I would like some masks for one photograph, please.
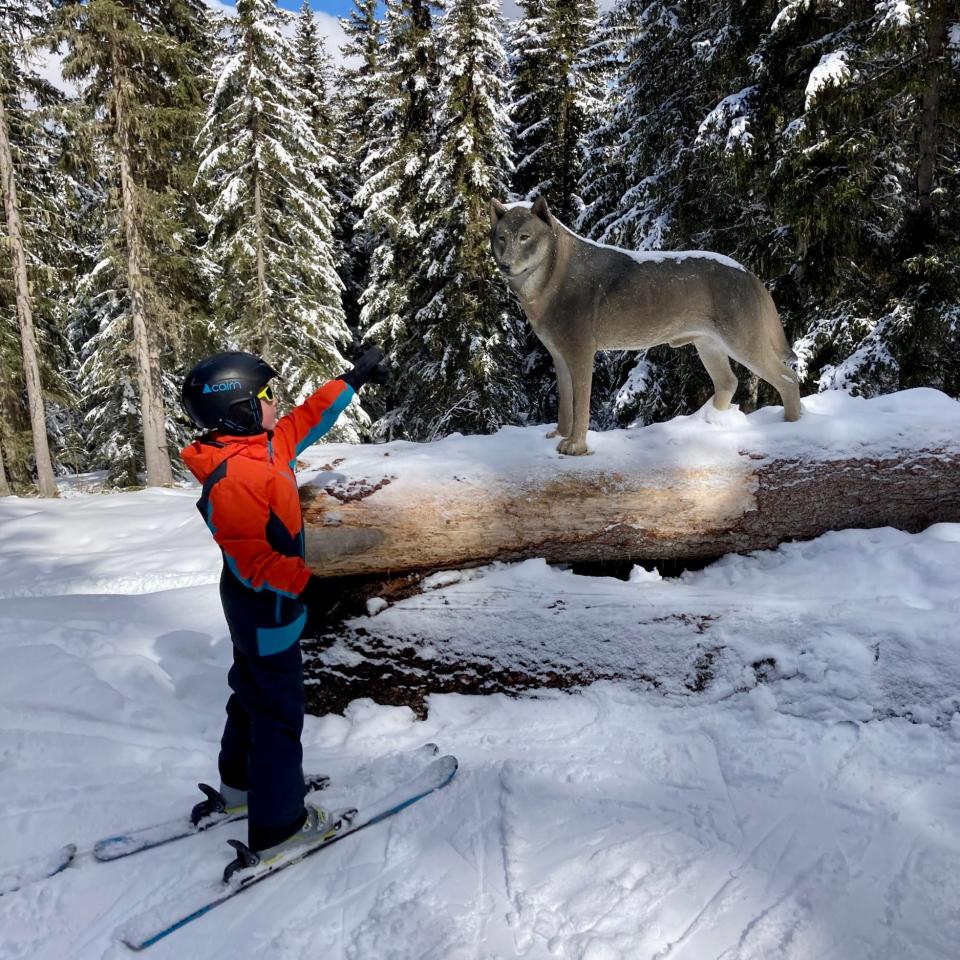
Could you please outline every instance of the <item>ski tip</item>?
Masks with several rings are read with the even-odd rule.
[[[428,742],[420,748],[422,752],[430,756],[435,756],[439,755],[439,747],[436,743]]]
[[[0,896],[16,892],[27,885],[53,877],[68,867],[73,861],[78,851],[77,845],[69,842],[50,854],[33,857],[0,876]]]
[[[54,872],[54,874],[58,873],[63,870],[71,864],[77,855],[78,849],[77,845],[73,843],[68,843],[62,849],[62,863]]]
[[[459,761],[454,755],[446,755],[434,761],[429,768],[437,777],[438,781],[438,788],[442,787],[451,781],[459,769]]]

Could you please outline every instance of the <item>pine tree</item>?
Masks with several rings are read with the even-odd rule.
[[[615,220],[620,209],[620,199],[628,189],[622,145],[624,117],[630,115],[627,105],[630,97],[630,88],[625,76],[624,65],[625,51],[636,30],[635,21],[638,12],[635,4],[621,3],[601,15],[595,34],[595,40],[590,49],[602,85],[606,90],[594,123],[584,138],[584,159],[579,190],[584,205],[575,227],[597,236],[604,233],[611,220]]]
[[[578,220],[583,204],[578,192],[582,174],[586,136],[596,123],[602,101],[599,68],[594,56],[598,20],[595,0],[525,0],[524,17],[514,31],[511,55],[515,75],[511,92],[512,112],[516,133],[514,150],[517,160],[514,187],[516,194],[530,201],[544,195],[554,215],[570,226]]]
[[[550,122],[548,107],[551,97],[550,86],[553,81],[549,49],[548,23],[546,17],[546,0],[518,0],[522,16],[511,23],[509,28],[510,110],[514,133],[513,155],[517,158],[512,191],[520,198],[535,199],[551,176],[548,166],[547,138]]]
[[[339,78],[324,43],[308,0],[304,0],[299,13],[294,41],[297,83],[302,93],[309,126],[319,146],[321,162],[314,172],[329,198],[331,216],[332,256],[342,284],[341,301],[345,321],[352,337],[356,322],[356,285],[353,280],[353,219],[350,208],[353,179],[351,170],[339,158],[347,155],[348,134],[343,128],[343,98],[338,95]],[[357,409],[358,422],[365,426],[370,422]],[[370,398],[367,392],[364,397],[365,408],[369,406]]]
[[[203,152],[197,180],[210,198],[208,213],[210,238],[206,252],[216,274],[214,304],[227,342],[263,356],[298,388],[291,400],[297,401],[348,366],[340,351],[349,338],[341,303],[342,284],[334,264],[332,200],[322,178],[334,162],[312,130],[313,115],[298,83],[293,50],[283,31],[290,18],[269,0],[239,0],[236,18],[225,26],[226,47],[218,63],[219,77],[199,141]],[[366,419],[357,405],[337,436],[356,438],[356,427]]]
[[[323,37],[320,33],[309,0],[304,0],[297,18],[294,41],[296,82],[301,92],[301,97],[310,130],[319,147],[321,162],[313,172],[323,183],[329,196],[334,198],[340,181],[339,166],[334,155],[337,144],[337,115],[332,96],[334,82],[332,61],[326,51]]]
[[[424,266],[417,277],[414,300],[424,304],[410,325],[409,339],[418,352],[404,365],[404,391],[391,413],[397,430],[416,439],[432,439],[453,431],[486,432],[520,418],[523,405],[519,376],[519,338],[506,292],[489,252],[489,197],[505,196],[511,171],[509,118],[506,112],[506,61],[496,0],[450,0],[437,33],[442,62],[435,151],[423,180],[426,213],[422,230]]]
[[[412,318],[421,304],[416,301],[414,279],[422,259],[424,205],[422,199],[422,180],[433,150],[433,129],[438,66],[436,44],[430,9],[425,0],[391,0],[387,7],[384,42],[377,74],[379,97],[367,122],[370,135],[354,207],[362,212],[357,227],[370,245],[370,262],[361,301],[361,338],[381,344],[397,369],[404,369],[416,346],[409,338]],[[383,435],[391,436],[395,420],[391,414],[377,427]],[[390,387],[382,398],[386,408],[392,410],[397,402]],[[404,378],[397,378],[394,385],[405,395]]]
[[[586,220],[595,238],[639,248],[707,247],[736,257],[768,283],[798,354],[807,389],[841,388],[867,394],[925,383],[956,392],[960,386],[960,349],[956,335],[960,304],[960,259],[957,207],[945,201],[957,183],[959,72],[948,67],[949,21],[946,3],[857,0],[770,0],[750,5],[637,1],[622,8],[634,38],[626,44],[610,121],[592,143],[612,163],[594,183]],[[659,348],[644,355],[636,372],[647,390],[623,389],[621,411],[647,420],[691,409],[710,393],[693,357]]]
[[[170,452],[183,438],[166,409],[177,405],[178,383],[173,371],[180,364],[185,335],[201,305],[184,300],[184,292],[197,290],[196,255],[183,191],[191,161],[190,145],[196,129],[210,30],[202,0],[87,0],[65,3],[54,11],[50,41],[66,46],[63,75],[82,86],[82,105],[95,142],[93,155],[104,164],[109,191],[96,277],[109,273],[115,278],[115,337],[93,341],[99,353],[93,367],[104,371],[102,378],[83,383],[102,431],[98,451],[115,482],[136,483],[131,464],[144,464],[149,486],[173,481]],[[114,460],[118,449],[133,451],[130,459]]]
[[[341,157],[340,212],[336,233],[337,241],[344,253],[341,265],[341,275],[345,287],[343,299],[345,313],[350,330],[356,331],[362,327],[360,299],[366,286],[373,244],[371,238],[357,226],[363,211],[355,206],[355,199],[360,188],[360,174],[370,147],[371,132],[370,126],[379,97],[382,24],[377,15],[378,0],[353,0],[354,5],[348,17],[339,19],[348,40],[341,48],[342,56],[358,65],[341,70],[341,83],[336,100],[340,134],[337,153]]]
[[[30,273],[36,274],[42,260],[44,208],[50,209],[49,196],[44,197],[43,187],[50,188],[50,139],[37,116],[38,109],[25,107],[25,102],[48,103],[54,98],[52,88],[30,72],[24,60],[25,45],[38,34],[42,20],[31,4],[12,0],[0,10],[0,193],[3,201],[4,235],[11,259],[13,300],[19,335],[19,363],[15,363],[9,349],[0,354],[5,361],[3,406],[12,412],[17,406],[13,393],[15,383],[23,382],[27,399],[37,486],[41,496],[52,497],[57,495],[49,444],[43,382],[40,339],[35,320],[37,286],[32,291]],[[9,492],[5,465],[0,464],[4,488]],[[10,445],[10,439],[0,435],[0,448]],[[9,429],[6,416],[3,433]],[[16,426],[16,416],[8,419]]]
[[[753,93],[738,125],[753,125],[755,147],[727,165],[743,168],[743,181],[763,187],[764,205],[770,212],[765,233],[757,229],[756,217],[749,232],[766,272],[775,276],[774,289],[789,329],[798,339],[801,367],[809,387],[838,387],[868,394],[924,383],[957,390],[960,366],[953,316],[960,301],[960,260],[955,206],[944,202],[953,172],[940,158],[957,155],[958,79],[946,66],[948,23],[945,3],[823,3],[770,9],[756,52],[751,56]]]

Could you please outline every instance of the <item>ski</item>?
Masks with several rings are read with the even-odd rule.
[[[98,861],[110,861],[145,851],[188,836],[195,836],[213,827],[246,819],[246,810],[233,813],[213,814],[194,825],[189,816],[178,817],[165,822],[131,830],[97,841],[92,849],[79,850],[76,844],[66,844],[47,854],[37,856],[5,869],[0,868],[0,896],[17,891],[24,886],[55,875],[76,861],[86,860],[90,853]],[[347,786],[366,772],[389,776],[397,767],[406,772],[412,764],[419,765],[437,756],[440,751],[436,744],[429,743],[413,751],[374,760],[336,785]],[[321,775],[304,777],[309,789],[323,789],[329,784],[329,778]]]
[[[0,875],[0,896],[19,890],[24,885],[51,877],[63,870],[72,862],[77,853],[76,844],[67,844],[49,854],[31,858],[12,868]]]
[[[228,881],[219,880],[203,882],[191,891],[176,896],[130,921],[120,933],[120,940],[133,950],[143,950],[245,890],[345,838],[386,819],[448,784],[457,772],[458,762],[453,756],[445,756],[435,760],[418,775],[360,811],[347,811],[340,814],[340,827],[336,832],[312,844],[294,848],[265,864],[260,863],[237,870]],[[239,851],[244,846],[234,841],[233,846]]]
[[[162,845],[188,836],[192,836],[216,826],[247,819],[247,807],[232,811],[224,809],[221,797],[218,805],[222,808],[211,812],[195,823],[187,816],[178,817],[167,821],[101,839],[94,844],[93,855],[98,861],[112,861]],[[324,789],[329,783],[329,778],[322,775],[310,775],[304,777],[308,792]],[[199,789],[208,797],[208,802],[217,803],[218,793],[206,784],[198,784]]]
[[[217,826],[247,819],[247,812],[245,808],[234,812],[222,811],[211,813],[194,825],[189,816],[178,817],[165,822],[125,832],[99,840],[94,845],[93,854],[96,859],[102,861],[111,861],[148,850],[189,836],[193,836]],[[436,756],[440,751],[436,744],[429,743],[409,754],[400,755],[405,758],[411,755],[416,762]],[[329,778],[321,775],[309,775],[304,777],[309,791],[325,789],[329,784]],[[218,796],[211,788],[202,783],[199,788],[210,797],[209,791]]]

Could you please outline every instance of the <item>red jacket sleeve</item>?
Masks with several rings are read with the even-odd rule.
[[[227,563],[233,573],[246,586],[257,591],[267,589],[290,596],[297,596],[308,582],[310,571],[302,559],[277,553],[266,540],[266,525],[269,519],[270,493],[267,484],[251,484],[245,479],[231,478],[229,469],[226,476],[214,485],[209,496],[207,521],[216,542],[222,548]]]
[[[322,386],[301,404],[279,420],[274,431],[274,446],[280,458],[292,465],[296,458],[304,449],[317,441],[333,426],[340,414],[352,400],[355,392],[350,385],[341,380],[332,380]]]

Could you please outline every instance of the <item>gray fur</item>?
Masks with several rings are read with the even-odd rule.
[[[774,302],[761,281],[733,260],[702,251],[638,253],[596,244],[576,235],[553,217],[542,197],[530,208],[491,201],[491,245],[494,257],[512,291],[516,294],[533,329],[553,359],[558,378],[559,414],[557,429],[547,435],[563,437],[557,448],[563,454],[580,455],[589,452],[586,445],[594,358],[598,350],[638,350],[666,343],[674,347],[693,343],[714,385],[713,405],[720,411],[728,408],[738,383],[728,361],[732,357],[773,386],[781,396],[786,421],[798,420],[801,410],[797,377],[787,362],[795,358],[785,336]]]

